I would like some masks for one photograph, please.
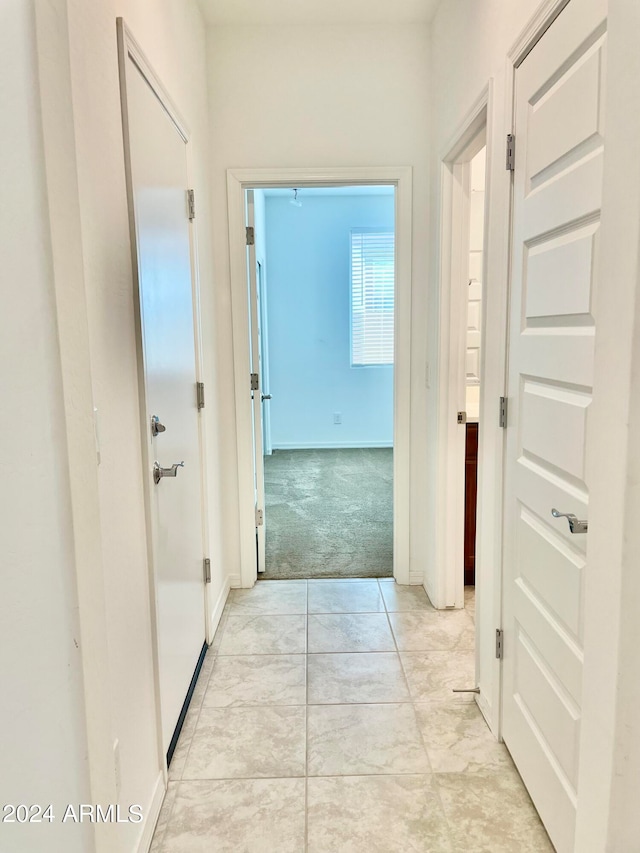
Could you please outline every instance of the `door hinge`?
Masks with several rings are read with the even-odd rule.
[[[204,382],[196,382],[197,404],[198,411],[205,407],[205,397]]]
[[[457,423],[460,424],[465,424],[467,421],[467,415],[466,411],[458,411],[457,414]]]
[[[501,396],[499,406],[499,426],[502,428],[507,428],[508,406],[508,398]]]
[[[504,651],[504,644],[503,629],[496,629],[495,655],[496,659],[503,659]]]
[[[506,144],[506,169],[510,171],[514,171],[515,167],[515,136],[512,134],[508,134]]]
[[[255,231],[253,226],[246,226],[246,245],[251,246],[255,244]]]
[[[253,392],[259,390],[259,373],[250,373],[250,388]]]
[[[187,190],[188,216],[190,221],[194,220],[195,216],[195,195],[193,189]]]
[[[262,526],[264,523],[264,513],[262,509],[256,508],[255,515],[255,521],[256,527]]]
[[[204,558],[203,562],[203,566],[204,584],[211,583],[211,562],[209,558]]]

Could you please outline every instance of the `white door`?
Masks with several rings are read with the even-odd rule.
[[[251,362],[252,383],[251,388],[253,421],[256,523],[257,558],[258,572],[264,572],[266,559],[264,468],[263,433],[262,415],[263,403],[262,374],[261,365],[260,312],[258,289],[255,241],[255,217],[254,194],[252,190],[247,190],[247,220],[249,228],[254,237],[248,241],[247,255],[250,309],[250,322]]]
[[[586,474],[594,447],[589,431],[596,321],[592,308],[596,281],[602,184],[606,3],[602,0],[572,0],[516,72],[514,205],[509,360],[509,415],[505,502],[503,735],[558,853],[573,851],[580,741],[585,583],[588,533],[571,533],[567,519],[553,517],[551,509],[588,519],[589,485]]]
[[[201,473],[196,386],[196,361],[190,239],[187,197],[186,142],[135,64],[127,58],[126,73],[129,150],[136,233],[147,419],[145,426],[150,443],[149,458],[169,471],[174,464],[184,462],[184,467],[174,468],[176,476],[165,476],[156,484],[150,469],[150,480],[162,729],[164,748],[169,747],[205,638]],[[152,438],[151,419],[155,415],[165,429]]]

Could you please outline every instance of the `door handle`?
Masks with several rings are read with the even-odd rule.
[[[162,468],[156,460],[153,467],[153,476],[155,485],[159,484],[160,480],[165,477],[176,477],[177,475],[178,468],[183,467],[185,465],[184,461],[178,463],[174,463],[170,468]]]
[[[573,513],[562,513],[553,507],[550,512],[554,518],[567,518],[570,530],[571,534],[588,533],[588,520],[579,520]]]
[[[268,395],[261,395],[261,399],[263,403],[266,400],[270,400],[272,399],[272,395],[270,394],[266,394]]]

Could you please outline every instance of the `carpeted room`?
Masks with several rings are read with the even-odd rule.
[[[393,452],[391,448],[277,450],[265,459],[266,516],[268,520],[266,535],[266,562],[268,578],[388,577],[393,575]]]
[[[266,552],[264,579],[309,578],[389,577],[393,575],[393,396],[394,196],[392,187],[345,187],[255,192],[256,244],[261,330],[260,370],[264,400],[262,407]]]

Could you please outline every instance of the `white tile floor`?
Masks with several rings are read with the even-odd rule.
[[[473,594],[469,592],[466,611],[435,612],[421,587],[398,587],[392,580],[260,581],[251,591],[232,590],[215,640],[208,652],[170,769],[170,783],[152,845],[152,853],[377,853],[420,851],[435,853],[542,853],[553,850],[505,747],[494,740],[470,695],[454,695],[450,688],[473,686],[474,653]]]

